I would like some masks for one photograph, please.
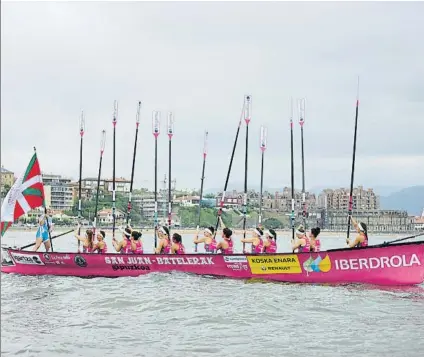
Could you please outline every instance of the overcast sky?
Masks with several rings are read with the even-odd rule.
[[[259,130],[262,123],[268,127],[268,149],[265,155],[265,187],[282,187],[290,184],[290,141],[288,98],[306,97],[305,150],[306,186],[349,186],[350,176],[357,78],[360,74],[360,104],[355,184],[370,186],[408,186],[424,183],[424,40],[423,3],[201,3],[69,2],[1,3],[1,164],[18,175],[25,169],[36,145],[43,172],[62,174],[78,179],[79,151],[79,118],[82,108],[86,115],[83,176],[97,176],[101,129],[108,130],[103,169],[103,176],[112,176],[112,126],[113,100],[119,100],[116,154],[116,175],[130,178],[135,130],[135,118],[138,99],[143,102],[136,165],[135,186],[154,187],[154,140],[152,134],[152,110],[162,111],[162,132],[159,138],[159,180],[168,170],[168,145],[165,133],[166,111],[173,111],[175,116],[175,136],[173,140],[173,174],[179,188],[200,187],[204,129],[209,129],[209,154],[207,158],[205,187],[223,188],[244,95],[252,94],[252,121],[249,127],[249,186],[258,186],[260,178]],[[244,176],[245,124],[241,130],[230,182],[242,186]],[[296,186],[301,188],[300,133],[296,112],[295,139]]]

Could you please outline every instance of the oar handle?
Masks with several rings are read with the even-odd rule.
[[[62,236],[70,233],[74,231],[73,228],[72,230],[59,234],[53,237],[51,237],[51,240],[55,239]],[[37,243],[33,243],[26,245],[18,249],[21,250],[34,246]]]

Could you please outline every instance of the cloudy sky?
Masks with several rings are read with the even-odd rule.
[[[209,153],[207,160],[205,187],[223,188],[244,95],[252,94],[252,119],[249,132],[249,186],[258,186],[260,178],[259,130],[262,124],[268,127],[268,147],[265,158],[265,187],[282,187],[290,183],[290,164],[289,97],[306,97],[305,150],[306,186],[349,186],[350,176],[357,79],[360,74],[360,106],[355,183],[367,186],[408,186],[424,183],[424,44],[422,40],[424,3],[200,3],[71,2],[1,3],[1,164],[18,174],[24,170],[32,153],[32,147],[36,145],[42,171],[78,177],[79,153],[79,118],[82,108],[86,115],[83,176],[97,176],[101,129],[108,130],[103,170],[105,176],[112,176],[112,126],[113,100],[120,101],[117,129],[117,176],[130,177],[135,130],[135,118],[138,99],[143,102],[134,185],[153,187],[154,169],[154,141],[151,133],[153,109],[162,111],[162,133],[159,137],[159,175],[161,180],[168,167],[168,146],[165,132],[166,111],[174,111],[176,135],[173,140],[173,175],[179,188],[199,187],[202,161],[203,133],[209,129]],[[231,178],[232,185],[242,185],[244,175],[245,125],[242,125]],[[296,120],[295,131],[296,186],[301,187],[300,130]]]

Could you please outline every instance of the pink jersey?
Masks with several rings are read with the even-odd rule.
[[[306,235],[302,237],[305,240],[306,244],[304,246],[300,246],[299,249],[299,253],[304,252],[310,252],[311,249],[310,244],[310,240]]]
[[[357,248],[363,247],[367,247],[368,245],[368,236],[364,234],[363,236],[365,237],[364,241],[356,245]]]
[[[264,253],[276,253],[277,249],[277,247],[276,242],[272,239],[269,240],[270,244],[268,247],[264,247]]]
[[[181,243],[175,243],[178,247],[177,251],[174,253],[178,255],[185,254],[185,248],[183,244]]]
[[[315,246],[313,250],[315,252],[320,252],[320,241],[321,240],[317,239],[315,241]]]
[[[233,254],[233,241],[230,237],[230,239],[225,239],[228,244],[228,248],[224,249],[221,249],[222,254],[224,254],[228,255]]]
[[[125,239],[126,243],[125,247],[122,248],[120,252],[122,254],[131,254],[132,252],[131,246],[131,242],[130,239],[126,237]]]
[[[87,247],[83,246],[83,253],[92,253],[93,251],[94,250],[90,247]]]
[[[165,246],[162,246],[160,254],[170,254],[171,247],[169,239],[164,239],[166,242]]]
[[[103,254],[107,253],[107,245],[105,241],[104,244],[104,245],[102,249],[99,248],[95,250],[97,250],[97,253]]]
[[[217,242],[214,238],[210,244],[204,243],[204,248],[206,253],[215,253],[217,245]]]
[[[143,246],[141,240],[136,240],[138,241],[135,241],[136,248],[134,252],[134,250],[131,251],[135,254],[143,254]]]
[[[259,240],[259,244],[256,246],[255,247],[252,243],[252,253],[255,254],[259,254],[263,252],[263,241],[260,237]]]

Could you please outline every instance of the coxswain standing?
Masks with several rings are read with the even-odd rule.
[[[50,216],[50,210],[46,210],[46,213],[41,215],[39,218],[38,223],[38,228],[36,234],[36,242],[33,251],[37,251],[43,242],[47,252],[51,249],[50,234],[52,230],[53,226],[52,219]]]

